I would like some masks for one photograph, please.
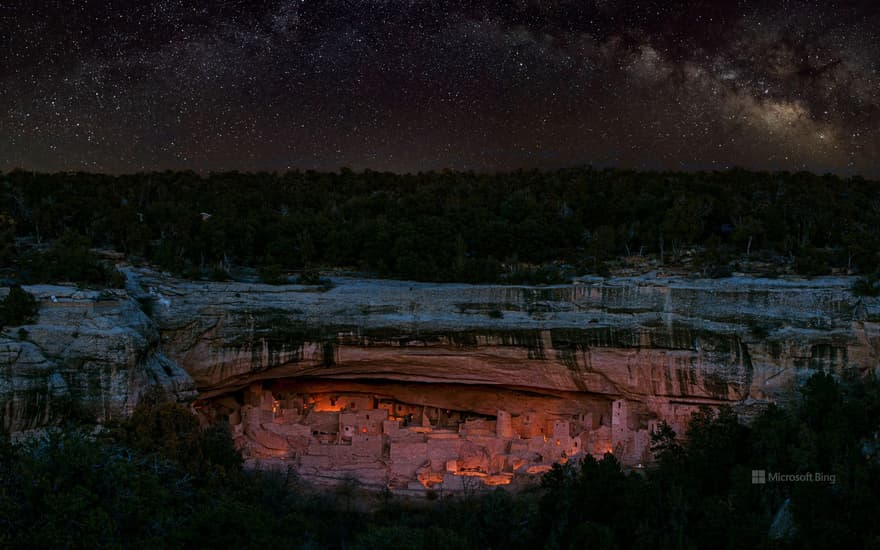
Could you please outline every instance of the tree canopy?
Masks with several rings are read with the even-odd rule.
[[[655,254],[664,262],[677,262],[685,249],[697,246],[706,250],[702,263],[725,268],[735,257],[762,258],[791,264],[798,272],[811,275],[842,269],[874,273],[880,247],[880,188],[874,181],[806,173],[770,173],[739,170],[707,173],[640,172],[585,167],[549,172],[523,171],[490,175],[467,172],[433,172],[403,175],[375,172],[214,173],[204,177],[191,172],[146,173],[116,176],[84,173],[43,174],[18,171],[0,175],[0,229],[48,255],[42,263],[7,247],[0,251],[0,260],[37,279],[56,276],[50,265],[63,263],[85,280],[106,279],[106,274],[90,272],[76,251],[85,246],[113,249],[183,275],[221,277],[233,265],[256,267],[269,281],[280,282],[279,271],[345,267],[386,276],[432,281],[500,282],[554,282],[571,273],[600,272],[609,259],[640,254]],[[66,239],[63,249],[45,248],[45,243]]]

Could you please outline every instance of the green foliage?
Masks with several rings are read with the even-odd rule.
[[[855,296],[860,296],[875,297],[880,296],[880,280],[875,273],[868,276],[859,278],[853,283],[852,291]]]
[[[296,284],[311,286],[318,286],[320,291],[326,291],[333,288],[333,284],[329,278],[322,277],[319,270],[312,268],[307,268],[302,271],[296,280]]]
[[[729,490],[731,481],[729,477],[736,465],[746,463],[750,453],[746,428],[740,424],[733,410],[726,406],[717,410],[704,406],[691,416],[686,436],[688,443],[685,458],[689,472],[702,482],[698,489],[705,494],[726,494]]]
[[[250,480],[239,471],[221,484],[205,482],[162,454],[145,454],[111,439],[99,438],[75,429],[51,432],[44,438],[14,447],[0,443],[0,481],[4,490],[0,494],[0,545],[7,547],[58,547],[81,548],[108,547],[179,547],[183,546],[214,547],[233,544],[239,547],[264,546],[278,547],[306,541],[303,531],[291,534],[283,527],[297,523],[286,519],[284,512],[266,507],[258,494],[250,492]],[[292,498],[285,496],[280,505],[290,505]]]
[[[16,285],[11,287],[8,294],[0,303],[0,329],[7,326],[14,326],[28,324],[35,320],[39,307],[36,300],[33,295],[25,291],[20,286]]]
[[[544,477],[543,518],[537,525],[550,548],[589,544],[608,547],[705,548],[776,548],[781,542],[769,539],[769,526],[785,499],[791,500],[796,530],[785,546],[795,548],[864,547],[874,543],[880,534],[875,518],[880,509],[880,465],[877,460],[880,405],[880,385],[873,379],[840,383],[827,373],[817,373],[803,385],[802,400],[789,410],[771,406],[746,427],[738,422],[732,410],[703,408],[693,415],[683,443],[669,426],[661,423],[652,438],[652,449],[659,462],[643,476],[625,475],[611,464],[586,458],[578,469],[571,464],[556,467]],[[835,476],[836,482],[751,484],[752,469],[788,474],[819,473]]]
[[[708,266],[704,269],[704,273],[706,277],[715,279],[731,277],[733,274],[733,269],[729,265],[725,264],[723,265],[712,265]]]
[[[227,424],[220,423],[208,429],[202,429],[195,417],[186,407],[177,403],[154,403],[146,402],[138,407],[123,426],[123,439],[134,448],[146,453],[157,453],[172,460],[185,470],[204,479],[223,480],[235,474],[241,467],[241,457],[233,447]]]
[[[457,530],[450,528],[442,528],[434,526],[425,528],[417,528],[405,526],[371,526],[368,531],[359,537],[355,548],[361,550],[385,550],[389,548],[404,548],[414,550],[430,550],[465,549],[471,547],[466,539]]]
[[[519,284],[538,285],[567,283],[570,279],[564,269],[553,265],[544,265],[536,267],[521,264],[515,266],[513,270],[502,275],[501,278],[504,282],[511,284]]]
[[[230,277],[229,273],[224,269],[213,269],[210,275],[210,280],[217,282],[229,281]]]
[[[650,448],[656,460],[663,464],[674,464],[682,460],[684,453],[684,448],[677,439],[677,435],[673,428],[665,421],[661,421],[656,430],[650,434],[651,442]]]
[[[831,265],[829,255],[826,251],[820,250],[813,247],[805,247],[798,255],[795,264],[795,268],[798,274],[813,276],[827,275],[831,273]]]
[[[719,277],[732,255],[766,258],[793,258],[799,274],[825,274],[831,269],[871,272],[880,260],[879,210],[865,207],[880,201],[878,186],[858,178],[821,177],[805,173],[720,172],[691,174],[575,168],[550,172],[518,172],[492,175],[450,172],[401,175],[373,172],[259,174],[217,173],[204,177],[187,171],[114,176],[90,174],[37,174],[18,172],[2,175],[7,189],[21,200],[20,208],[0,218],[1,264],[15,265],[36,280],[75,280],[104,285],[104,274],[94,272],[92,258],[82,256],[83,244],[51,252],[42,263],[15,249],[13,236],[51,244],[75,234],[87,244],[121,251],[133,258],[143,258],[175,273],[198,277],[232,265],[279,267],[281,271],[301,270],[310,266],[347,267],[386,276],[428,281],[505,282],[516,284],[549,284],[563,281],[571,274],[547,267],[512,269],[508,266],[579,266],[581,272],[602,273],[615,258],[637,254],[662,256],[664,262],[683,260],[694,246],[708,251],[700,266]]]
[[[302,271],[296,280],[297,284],[315,286],[324,284],[325,280],[322,278],[319,270],[313,268],[309,268]]]
[[[13,217],[6,214],[0,213],[0,268],[12,266],[16,262],[18,253],[15,242],[16,232],[16,223]]]
[[[627,478],[622,471],[619,463],[609,452],[599,462],[589,455],[580,462],[563,465],[554,465],[553,469],[545,475],[541,485],[546,491],[542,501],[543,524],[550,529],[548,535],[551,546],[582,546],[587,540],[578,540],[580,528],[587,522],[604,524],[610,527],[609,540],[616,541],[615,527],[619,528],[621,536],[623,529],[622,520],[626,519],[622,514],[626,489]]]
[[[112,266],[99,261],[95,254],[90,250],[89,242],[86,238],[74,233],[66,233],[61,237],[56,239],[48,250],[42,253],[32,253],[25,262],[25,268],[28,279],[34,282],[48,282],[71,281],[84,285],[103,286],[117,288],[123,288],[125,281],[124,275]]]
[[[264,283],[274,285],[280,285],[288,283],[287,278],[283,273],[280,265],[276,264],[267,264],[259,267],[258,271],[260,278]]]

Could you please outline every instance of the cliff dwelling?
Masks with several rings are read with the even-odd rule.
[[[366,485],[399,489],[462,489],[466,484],[503,485],[549,471],[552,465],[589,454],[599,457],[610,451],[627,464],[649,462],[650,431],[656,427],[655,416],[636,403],[585,393],[480,385],[417,383],[383,380],[341,380],[302,377],[256,382],[238,391],[198,402],[196,406],[205,422],[228,421],[238,448],[248,460],[263,467],[291,467],[304,478],[323,483],[353,478]]]
[[[130,271],[140,288],[173,297],[148,320],[133,299],[98,300],[99,293],[58,286],[31,287],[41,301],[40,325],[29,328],[28,340],[8,341],[9,354],[19,366],[6,392],[5,426],[11,431],[31,429],[54,418],[56,397],[73,397],[104,421],[128,416],[151,384],[184,403],[193,400],[204,423],[226,422],[249,466],[295,471],[306,480],[327,484],[354,479],[372,488],[461,490],[465,486],[512,484],[535,477],[560,462],[610,452],[627,468],[651,462],[650,433],[662,419],[683,435],[690,415],[701,406],[732,405],[745,415],[769,402],[783,401],[798,380],[817,370],[866,372],[877,367],[877,323],[854,316],[877,315],[853,297],[844,282],[806,284],[778,281],[722,283],[647,279],[605,282],[544,289],[422,285],[409,282],[347,280],[326,292],[173,281],[148,271]],[[462,303],[505,310],[501,319],[470,312]]]

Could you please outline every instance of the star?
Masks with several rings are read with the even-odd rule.
[[[880,173],[880,43],[880,9],[870,2],[810,2],[793,11],[786,2],[735,2],[712,4],[579,1],[497,3],[484,0],[463,3],[363,1],[243,0],[200,6],[180,0],[162,0],[135,4],[82,0],[62,16],[45,4],[13,0],[3,7],[0,41],[0,171],[21,168],[48,171],[85,169],[113,173],[143,170],[263,170],[365,168],[403,172],[451,168],[488,171],[594,164],[659,169],[728,165],[781,170],[801,169],[876,176]]]

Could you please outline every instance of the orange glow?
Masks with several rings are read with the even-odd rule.
[[[506,485],[511,483],[512,479],[512,475],[499,474],[497,475],[489,475],[481,481],[488,486],[493,486]]]
[[[343,406],[340,404],[330,404],[330,402],[318,401],[314,405],[314,411],[319,412],[339,412],[343,410]]]
[[[294,393],[258,388],[245,395],[248,406],[239,406],[238,414],[230,417],[237,448],[251,454],[248,460],[271,460],[271,466],[300,468],[300,456],[303,467],[343,471],[346,465],[372,462],[394,479],[394,487],[466,489],[533,482],[535,477],[548,472],[554,465],[574,462],[587,453],[597,459],[606,453],[614,454],[618,446],[624,451],[605,421],[600,428],[592,429],[588,418],[580,425],[533,415],[531,427],[525,424],[525,417],[498,409],[496,418],[430,406],[402,406],[396,403],[384,403],[385,397],[364,395],[353,390],[350,394],[331,392],[332,387],[320,385],[315,393]],[[259,445],[264,438],[274,442],[273,433],[286,440],[287,445],[271,448]],[[217,416],[230,407],[224,400],[217,405]],[[274,419],[265,414],[268,400]],[[549,446],[555,444],[560,451],[552,451]],[[310,412],[333,412],[327,415]],[[303,414],[295,410],[301,405]],[[360,431],[363,437],[353,437]],[[566,448],[561,448],[565,436]]]
[[[464,477],[479,477],[483,478],[487,476],[487,473],[475,470],[461,470],[453,475]]]

